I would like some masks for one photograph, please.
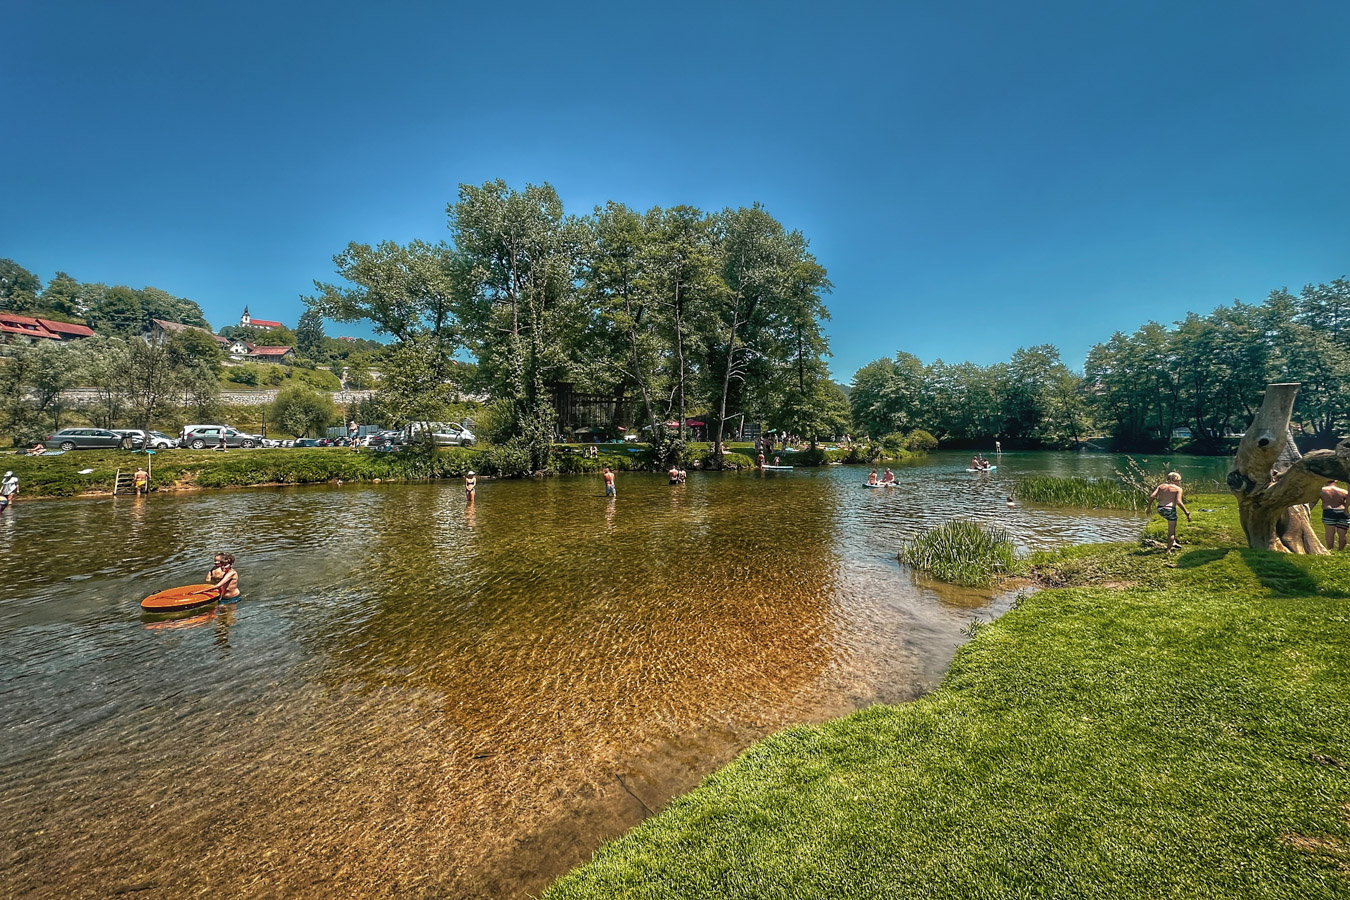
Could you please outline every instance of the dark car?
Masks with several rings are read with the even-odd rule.
[[[220,447],[223,433],[226,447],[250,449],[261,445],[263,439],[259,436],[240,432],[226,426],[210,426],[194,429],[183,436],[181,443],[183,447],[200,450]]]
[[[81,449],[116,449],[122,445],[123,436],[111,430],[92,428],[65,428],[51,435],[46,442],[48,446],[65,451]]]
[[[316,439],[302,438],[294,441],[293,446],[297,448],[312,448],[321,446],[320,441]]]

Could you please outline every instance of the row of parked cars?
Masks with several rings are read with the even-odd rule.
[[[153,430],[76,427],[62,429],[49,436],[45,447],[65,451],[85,449],[151,449],[186,448],[200,450],[224,446],[228,448],[352,446],[348,438],[318,439],[300,439],[293,441],[281,441],[243,432],[224,425],[195,424],[185,426],[177,437]],[[464,426],[435,423],[430,435],[435,443],[442,446],[469,445],[475,442],[474,435]],[[355,439],[362,446],[387,450],[401,446],[420,429],[414,427],[406,431],[381,431]]]

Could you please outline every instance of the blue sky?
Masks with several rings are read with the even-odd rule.
[[[806,236],[836,286],[829,302],[835,376],[846,381],[865,362],[903,350],[926,360],[997,362],[1024,345],[1053,342],[1076,368],[1092,344],[1141,325],[1350,274],[1350,70],[1344,55],[1350,3],[1001,2],[577,4],[325,3],[8,3],[6,53],[0,56],[0,257],[12,257],[47,281],[60,269],[83,281],[152,285],[199,301],[213,325],[229,324],[247,302],[253,315],[295,322],[314,279],[332,280],[332,256],[350,241],[445,239],[445,208],[462,182],[552,183],[575,214],[612,199],[640,209],[685,203],[710,209],[759,203]]]

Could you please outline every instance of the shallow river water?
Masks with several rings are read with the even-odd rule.
[[[899,542],[923,527],[961,516],[1003,525],[1027,548],[1134,537],[1142,515],[1007,507],[1004,497],[1020,473],[1110,475],[1114,458],[1087,454],[1005,454],[992,476],[965,473],[966,456],[939,455],[897,469],[899,490],[863,490],[864,471],[852,466],[763,474],[693,474],[683,487],[655,475],[619,474],[617,501],[607,501],[598,476],[481,483],[473,509],[455,483],[354,485],[17,503],[0,523],[0,893],[26,897],[137,896],[524,896],[537,891],[757,739],[791,723],[820,721],[876,703],[909,700],[937,685],[971,618],[990,619],[1008,607],[1009,596],[925,584],[895,562]],[[215,550],[235,553],[243,590],[242,602],[181,620],[144,621],[137,602],[152,591],[202,580]],[[1221,460],[1175,460],[1188,479],[1222,475]]]

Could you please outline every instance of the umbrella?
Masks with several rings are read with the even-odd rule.
[[[700,427],[705,425],[705,422],[698,420],[687,419],[685,423],[688,426],[698,426]]]

